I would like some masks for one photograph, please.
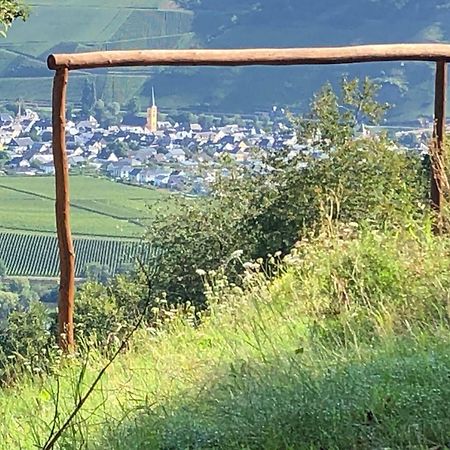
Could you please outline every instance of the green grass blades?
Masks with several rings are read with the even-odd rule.
[[[450,239],[432,236],[426,223],[418,227],[386,232],[340,227],[297,245],[283,263],[280,277],[269,282],[257,263],[248,265],[246,287],[241,289],[229,284],[225,277],[213,273],[203,275],[210,306],[199,326],[195,329],[180,308],[172,311],[170,320],[160,331],[144,330],[134,339],[130,351],[120,356],[59,443],[59,448],[120,449],[243,449],[420,449],[443,448],[450,442],[450,388],[449,313],[450,271],[448,261]],[[81,371],[82,362],[70,361],[60,368],[58,376],[29,379],[0,393],[0,448],[35,448],[46,440],[55,416],[55,402],[59,391],[58,424],[66,417],[80,393],[85,391],[104,361],[92,347],[87,366]]]

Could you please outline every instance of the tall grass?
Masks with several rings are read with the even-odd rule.
[[[332,227],[318,237],[302,241],[282,263],[274,255],[272,265],[280,274],[270,282],[259,263],[248,264],[244,289],[231,285],[223,273],[203,274],[210,307],[202,316],[201,325],[195,327],[181,314],[174,312],[174,318],[163,332],[142,331],[132,344],[130,351],[120,357],[61,441],[60,448],[156,449],[219,448],[315,449],[444,448],[450,441],[450,357],[449,308],[450,290],[449,237],[433,237],[428,223],[389,231],[380,231],[349,226]],[[59,393],[57,422],[61,422],[103,362],[94,350],[80,378],[80,361],[67,361],[59,375],[59,389],[55,378],[25,380],[20,386],[0,392],[0,448],[35,448],[45,441],[55,416],[54,405]]]

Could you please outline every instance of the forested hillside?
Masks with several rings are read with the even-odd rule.
[[[338,2],[327,0],[262,0],[258,1],[178,0],[178,4],[162,0],[136,0],[132,2],[121,0],[105,3],[98,0],[69,1],[62,4],[54,0],[40,0],[34,4],[29,22],[15,24],[8,38],[0,43],[0,96],[12,99],[22,97],[27,100],[49,101],[50,75],[45,68],[45,57],[50,52],[137,48],[211,47],[320,46],[369,43],[445,41],[449,36],[450,2],[446,0],[345,0]],[[274,103],[304,109],[312,92],[327,80],[336,81],[346,72],[356,75],[370,75],[383,83],[383,98],[398,105],[392,117],[405,120],[431,114],[433,72],[431,65],[390,63],[339,67],[250,68],[217,69],[213,68],[126,70],[77,74],[72,81],[70,95],[71,101],[79,101],[82,77],[92,76],[96,78],[98,94],[106,100],[124,101],[137,94],[146,102],[153,84],[156,88],[161,108],[240,112],[267,109]]]
[[[446,41],[449,37],[450,2],[437,0],[422,1],[416,0],[345,0],[338,2],[323,0],[312,2],[301,0],[268,0],[244,2],[236,0],[225,2],[218,0],[180,0],[183,6],[193,9],[195,13],[194,28],[203,45],[214,48],[253,46],[257,47],[322,46],[349,45],[370,43]],[[327,80],[338,82],[342,74],[363,75],[368,74],[383,83],[383,96],[397,106],[392,118],[410,119],[431,113],[433,73],[432,67],[425,64],[415,64],[390,63],[352,66],[236,69],[225,71],[198,70],[179,77],[175,86],[191,85],[198,76],[210,85],[202,101],[207,103],[212,92],[220,92],[223,96],[214,102],[224,108],[264,108],[271,104],[289,104],[304,109],[312,93]]]

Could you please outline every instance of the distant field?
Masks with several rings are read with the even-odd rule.
[[[152,213],[148,206],[161,202],[170,202],[169,194],[164,191],[130,186],[104,179],[80,176],[72,176],[70,180],[72,213],[71,218],[71,224],[74,235],[121,237],[141,237],[145,231],[145,223],[152,219]],[[19,232],[42,233],[55,233],[54,194],[54,177],[0,177],[0,229]]]

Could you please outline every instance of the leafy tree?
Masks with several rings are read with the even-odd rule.
[[[32,288],[28,279],[20,278],[16,278],[9,281],[8,286],[10,292],[16,293],[19,297],[20,302],[22,306],[26,307],[33,301],[38,300],[38,296],[36,292],[34,292]]]
[[[94,111],[96,115],[97,116],[101,114],[105,109],[105,103],[102,99],[98,99],[95,103],[94,106]]]
[[[58,299],[59,292],[59,288],[57,287],[51,288],[53,289],[48,290],[42,294],[40,298],[41,302],[46,303],[57,303]]]
[[[19,102],[17,101],[15,102],[9,102],[4,105],[4,109],[10,114],[14,116],[17,116],[19,109]]]
[[[55,339],[51,329],[55,326],[55,315],[50,315],[43,304],[38,301],[32,301],[27,308],[14,308],[0,326],[0,383],[9,383],[24,373],[33,374],[40,372],[50,372],[58,356],[55,350]]]
[[[132,97],[127,104],[126,103],[125,109],[129,114],[136,115],[141,112],[141,105],[140,101],[138,97]]]
[[[7,272],[6,265],[4,261],[0,259],[0,278],[6,276]],[[0,158],[1,160],[1,155]]]
[[[0,27],[0,35],[5,37],[8,30],[16,19],[20,18],[25,21],[28,16],[30,10],[19,0],[1,0],[0,5],[0,25],[2,26],[2,30]]]
[[[77,296],[75,304],[75,331],[78,335],[82,334],[85,338],[94,337],[99,344],[111,344],[125,335],[144,311],[148,297],[148,287],[145,281],[138,275],[129,276],[119,275],[107,285],[92,280],[85,283],[77,290]]]
[[[244,124],[244,122],[241,116],[239,115],[234,115],[231,120],[231,124],[235,124],[239,126],[243,126]]]
[[[366,77],[362,83],[359,79],[348,80],[343,78],[340,95],[336,94],[330,84],[326,84],[319,93],[315,95],[310,107],[310,112],[301,118],[293,118],[293,122],[297,129],[297,133],[300,141],[325,150],[344,145],[352,140],[359,127],[365,124],[372,124],[379,123],[388,109],[388,105],[377,102],[376,97],[380,86]]]
[[[5,320],[13,310],[17,309],[20,303],[19,301],[19,297],[16,293],[4,291],[0,291],[0,321]]]
[[[83,276],[89,280],[98,282],[105,283],[111,278],[110,269],[107,265],[103,265],[99,263],[94,263],[87,264],[83,272]]]
[[[127,156],[129,151],[130,151],[130,148],[128,144],[120,140],[116,140],[111,144],[110,148],[115,155],[119,158],[123,158]]]
[[[202,127],[203,130],[208,130],[214,126],[214,116],[204,114],[200,114],[198,118],[198,122]]]
[[[93,113],[97,100],[96,89],[95,82],[86,78],[84,82],[82,93],[81,102],[81,111],[84,117],[86,117]]]
[[[113,102],[107,106],[107,110],[113,115],[117,117],[120,115],[121,108],[120,103],[116,102]]]
[[[153,244],[165,250],[160,256],[159,273],[154,282],[155,292],[166,292],[172,302],[189,300],[200,305],[204,299],[202,281],[196,270],[216,270],[226,266],[226,274],[234,282],[239,284],[242,262],[260,258],[264,261],[268,255],[280,251],[282,255],[290,251],[294,243],[305,235],[315,232],[330,221],[368,222],[381,227],[394,226],[407,216],[413,219],[422,213],[426,197],[428,177],[424,177],[421,160],[418,155],[402,151],[385,135],[371,137],[359,136],[357,125],[363,121],[379,121],[386,107],[376,102],[376,86],[367,80],[361,82],[344,80],[341,91],[336,94],[328,85],[312,100],[310,112],[303,117],[293,119],[301,142],[306,143],[303,152],[290,149],[260,154],[258,168],[229,164],[227,176],[221,176],[222,168],[218,170],[216,181],[211,187],[212,194],[200,202],[177,198],[178,206],[172,214],[161,211],[150,227],[148,234]]]
[[[173,116],[173,119],[177,122],[186,127],[193,123],[197,123],[198,121],[198,116],[190,112],[181,112]]]
[[[103,128],[107,128],[111,126],[119,124],[122,120],[122,116],[120,112],[121,108],[119,102],[114,102],[110,104],[105,104],[103,100],[100,99],[96,101],[94,108],[95,115],[100,124]]]

